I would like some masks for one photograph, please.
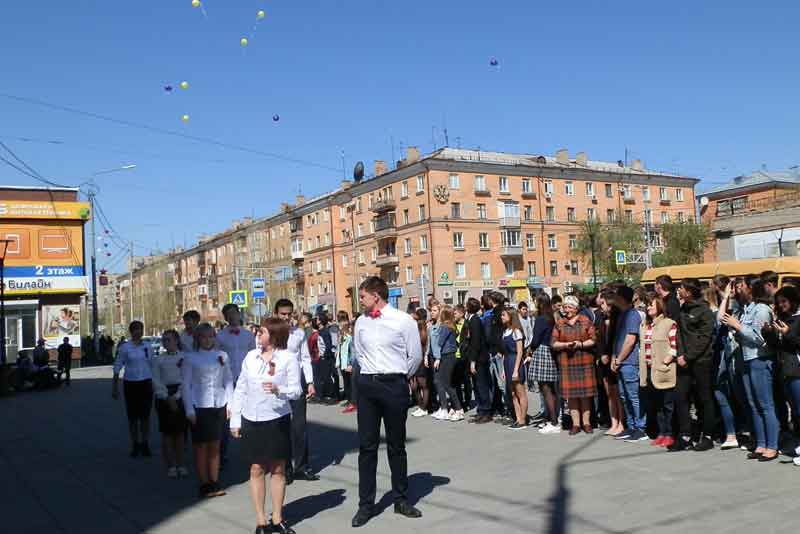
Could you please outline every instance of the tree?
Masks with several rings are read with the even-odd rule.
[[[665,224],[661,226],[662,238],[665,245],[663,251],[658,252],[653,255],[653,266],[657,267],[673,265],[682,265],[702,262],[706,245],[712,235],[708,225],[688,222]]]
[[[598,278],[608,280],[622,278],[630,280],[638,279],[644,269],[643,265],[628,265],[616,266],[614,251],[619,250],[624,250],[629,253],[642,251],[644,247],[644,239],[641,225],[630,222],[624,222],[603,224],[595,220],[583,222],[576,250],[583,258],[586,272],[592,272],[592,251],[594,251],[595,268]]]

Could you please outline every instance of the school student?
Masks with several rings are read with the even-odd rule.
[[[149,445],[149,422],[153,399],[153,394],[151,360],[151,350],[142,340],[144,327],[141,321],[132,321],[129,326],[131,340],[120,345],[113,368],[112,398],[116,400],[119,396],[119,374],[124,368],[123,383],[123,389],[126,409],[129,425],[129,431],[132,447],[130,456],[134,458],[140,455],[147,457],[151,456]]]
[[[159,425],[159,430],[162,434],[162,457],[167,467],[167,477],[172,478],[188,476],[188,471],[184,464],[183,454],[184,450],[184,437],[187,426],[186,416],[181,397],[181,386],[182,376],[181,369],[183,357],[180,345],[180,335],[175,329],[165,331],[162,335],[162,345],[165,350],[153,359],[152,370],[156,409]]]

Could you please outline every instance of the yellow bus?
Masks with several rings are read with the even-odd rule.
[[[706,285],[717,274],[725,275],[732,278],[752,274],[759,274],[765,271],[775,271],[779,277],[779,284],[782,285],[787,282],[800,288],[800,257],[777,257],[764,259],[733,261],[669,266],[648,269],[643,273],[640,283],[649,288],[653,286],[656,278],[661,275],[666,274],[676,281],[686,278],[697,278]]]

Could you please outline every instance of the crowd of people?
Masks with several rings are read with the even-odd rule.
[[[200,497],[225,495],[217,480],[226,462],[228,437],[241,438],[241,453],[250,467],[250,486],[260,532],[293,532],[281,516],[286,484],[298,479],[318,480],[309,463],[305,404],[339,405],[345,415],[359,412],[359,385],[372,388],[376,377],[400,377],[410,416],[452,423],[464,421],[478,425],[497,421],[513,431],[535,428],[542,434],[591,434],[598,430],[616,441],[648,442],[671,452],[696,451],[743,449],[748,460],[774,461],[782,450],[800,462],[793,440],[800,432],[800,291],[789,285],[780,286],[775,272],[732,279],[718,275],[705,287],[697,280],[659,276],[652,292],[620,282],[605,283],[596,294],[536,295],[530,307],[525,301],[511,306],[499,291],[453,306],[430,299],[426,308],[411,306],[404,314],[382,303],[382,311],[373,305],[362,317],[412,325],[413,336],[404,332],[398,363],[386,374],[375,374],[376,361],[383,365],[380,343],[390,343],[378,337],[370,349],[370,321],[358,323],[341,310],[333,321],[326,313],[295,313],[293,303],[283,298],[276,303],[273,316],[247,329],[235,304],[222,308],[227,325],[217,330],[192,310],[184,315],[184,331],[166,330],[162,337],[163,350],[158,356],[142,341],[143,327],[137,320],[130,324],[130,340],[120,345],[115,363],[112,397],[119,398],[119,373],[124,369],[123,389],[129,424],[132,457],[149,456],[149,420],[154,398],[162,440],[162,456],[170,479],[190,476],[183,457],[185,441],[190,434]],[[373,390],[362,392],[368,413],[358,413],[362,453],[377,454],[377,436],[362,436],[362,426],[382,417],[404,427],[406,412],[377,415]],[[404,503],[402,486],[399,514],[419,518],[419,511]],[[540,412],[529,416],[529,393],[538,394]],[[265,514],[266,475],[272,498],[272,516]],[[354,517],[354,527],[366,523],[370,515]]]

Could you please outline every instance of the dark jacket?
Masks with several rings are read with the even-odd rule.
[[[779,337],[775,336],[777,340],[775,347],[777,352],[780,370],[783,378],[787,380],[796,378],[800,378],[800,360],[797,358],[800,353],[800,315],[794,315],[784,320],[789,327],[789,332],[785,335]]]
[[[479,316],[475,313],[469,319],[462,329],[460,337],[460,351],[462,356],[466,356],[470,362],[483,363],[488,361],[489,357],[485,340],[483,325]]]
[[[536,316],[533,329],[532,340],[530,347],[533,352],[541,345],[550,346],[553,327],[544,316]]]
[[[485,313],[482,319],[486,349],[490,354],[499,354],[503,352],[502,334],[503,330],[501,322],[501,317],[502,307],[498,306],[493,309]]]
[[[712,343],[715,326],[715,319],[714,314],[705,302],[694,301],[685,302],[681,308],[680,318],[678,322],[681,344],[678,354],[684,356],[688,362],[697,362],[712,363],[713,359]]]
[[[73,346],[69,343],[62,343],[58,348],[58,360],[60,365],[67,363],[71,363],[73,350]]]
[[[325,346],[324,354],[320,354],[320,358],[326,360],[333,360],[334,356],[332,336],[330,329],[330,327],[326,327],[319,330],[319,336],[324,340]]]

